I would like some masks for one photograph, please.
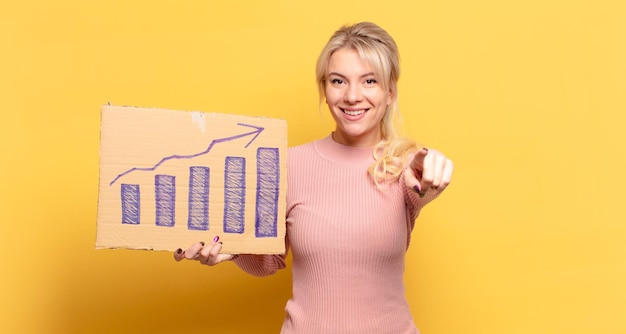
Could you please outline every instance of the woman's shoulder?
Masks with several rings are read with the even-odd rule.
[[[312,141],[301,144],[294,146],[288,148],[288,155],[291,156],[304,156],[312,154],[316,151],[316,142],[323,140],[324,139],[320,139],[318,140]]]

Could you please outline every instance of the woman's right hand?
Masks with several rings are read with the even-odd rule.
[[[236,256],[232,254],[224,254],[220,253],[223,243],[219,242],[219,236],[215,236],[213,240],[207,244],[203,242],[199,242],[192,245],[188,248],[184,250],[179,248],[174,254],[174,258],[177,262],[185,259],[198,261],[202,264],[212,266],[221,262],[233,260]]]

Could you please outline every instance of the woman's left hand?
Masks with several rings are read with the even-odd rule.
[[[450,183],[453,172],[453,165],[452,161],[439,151],[431,149],[422,148],[413,155],[409,155],[410,161],[404,174],[404,179],[407,186],[413,189],[423,198],[427,192],[432,190],[438,192],[442,192]]]
[[[238,255],[220,253],[223,244],[219,240],[219,236],[215,236],[213,240],[207,244],[200,242],[195,243],[185,250],[179,248],[174,254],[174,258],[176,261],[180,261],[184,259],[198,261],[202,264],[213,266],[222,262],[234,260]]]

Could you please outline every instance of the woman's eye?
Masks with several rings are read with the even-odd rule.
[[[373,85],[377,83],[376,79],[370,78],[372,79],[366,79],[366,84],[371,85]]]
[[[343,82],[343,80],[336,78],[332,79],[331,78],[331,83],[336,85],[344,83]]]

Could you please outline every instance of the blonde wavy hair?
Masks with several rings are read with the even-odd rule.
[[[402,173],[407,163],[407,154],[418,149],[417,144],[412,140],[399,136],[397,129],[402,126],[402,120],[398,105],[398,92],[397,88],[400,72],[398,47],[392,37],[384,30],[374,23],[368,22],[361,22],[356,24],[343,26],[332,35],[318,58],[316,68],[316,76],[320,100],[320,109],[325,99],[325,88],[327,81],[326,75],[331,55],[339,49],[351,49],[356,51],[363,60],[368,62],[374,69],[375,74],[385,91],[393,94],[393,101],[387,108],[380,125],[383,140],[374,147],[373,154],[375,161],[369,168],[369,173],[375,183],[380,186],[383,182],[397,180]]]

